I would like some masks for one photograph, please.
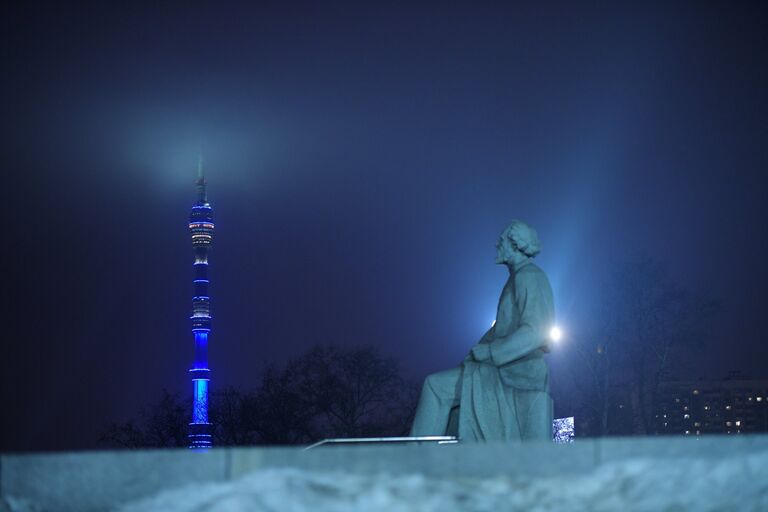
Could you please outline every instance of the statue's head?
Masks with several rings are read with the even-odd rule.
[[[503,264],[515,264],[529,258],[535,257],[540,251],[540,244],[536,230],[524,222],[517,220],[513,220],[509,226],[503,231],[496,246],[497,250],[496,263]]]

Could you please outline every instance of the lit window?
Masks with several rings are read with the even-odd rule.
[[[695,389],[694,388],[693,393],[694,395],[698,395],[699,394],[699,390]]]
[[[707,405],[705,405],[704,408],[704,410],[708,410],[711,408]]]
[[[619,406],[620,409],[624,408],[624,406],[625,405],[621,404]]]
[[[675,402],[678,403],[680,403],[680,398],[675,398]]]
[[[688,411],[689,409],[689,407],[688,406],[684,406],[683,409],[684,411]]]
[[[687,429],[685,432],[685,435],[689,435],[690,433],[689,429],[688,431]]]
[[[761,402],[763,399],[763,397],[762,396],[758,396],[757,398],[756,396],[756,400],[757,402]]]
[[[700,435],[701,431],[700,433],[700,430],[696,430],[696,434],[697,436]]]
[[[741,426],[741,421],[739,420],[738,419],[735,423],[735,425],[738,426],[736,427]]]
[[[668,423],[666,422],[664,422],[663,426],[664,424],[664,427],[667,427]]]
[[[684,419],[690,419],[690,415],[686,413],[685,415],[684,413]]]
[[[726,424],[726,426],[730,427],[731,425],[732,427],[732,423],[731,421],[727,421]]]
[[[667,418],[667,414],[663,414],[663,417],[666,418]]]
[[[730,405],[726,405],[725,409],[727,410],[731,410],[732,408],[732,406]]]
[[[700,427],[701,425],[701,423],[699,422],[694,422],[694,426],[696,427]]]
[[[753,399],[754,398],[750,396],[749,398],[748,396],[748,401],[752,401]]]

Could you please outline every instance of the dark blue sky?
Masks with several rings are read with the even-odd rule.
[[[669,6],[585,4],[423,5],[293,4],[274,2],[243,7],[208,4],[127,7],[44,5],[2,7],[2,154],[6,292],[0,382],[2,449],[89,448],[106,421],[127,419],[165,387],[187,393],[192,346],[189,322],[192,253],[185,222],[194,198],[195,161],[202,147],[217,230],[211,270],[214,322],[210,355],[215,385],[254,386],[261,366],[299,354],[315,343],[374,344],[398,358],[413,378],[457,364],[490,324],[507,271],[493,264],[495,240],[512,217],[535,225],[544,245],[539,261],[553,283],[560,323],[573,339],[588,335],[596,291],[612,266],[639,255],[659,258],[680,283],[724,302],[695,371],[715,378],[734,368],[766,377],[761,315],[767,301],[765,173],[768,166],[767,8],[756,3],[679,3]],[[549,357],[555,370],[568,359],[567,344]]]

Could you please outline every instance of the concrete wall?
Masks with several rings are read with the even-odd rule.
[[[0,496],[26,499],[47,511],[68,512],[104,511],[126,502],[151,495],[161,490],[189,484],[231,480],[258,469],[284,467],[294,467],[311,470],[338,470],[356,473],[421,473],[432,476],[483,476],[522,474],[548,476],[586,473],[607,462],[633,458],[651,458],[664,465],[673,464],[679,459],[717,459],[768,451],[768,436],[729,436],[693,438],[633,438],[592,440],[582,439],[571,445],[539,444],[511,445],[473,444],[418,446],[330,446],[307,451],[297,448],[221,448],[208,451],[170,450],[0,455]]]

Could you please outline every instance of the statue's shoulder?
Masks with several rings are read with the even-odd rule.
[[[529,262],[517,271],[515,277],[515,282],[518,287],[527,285],[528,286],[539,286],[545,284],[549,287],[549,281],[544,271],[533,262]]]
[[[544,271],[533,262],[531,261],[520,268],[516,273],[516,277],[524,279],[528,279],[542,277],[546,277]]]

